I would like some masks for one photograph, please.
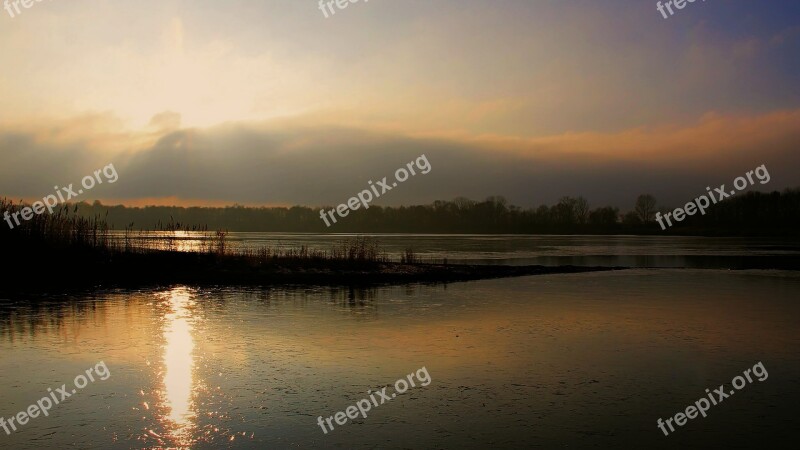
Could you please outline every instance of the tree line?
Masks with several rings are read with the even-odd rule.
[[[629,211],[623,212],[612,205],[592,208],[585,197],[562,197],[557,204],[524,209],[510,204],[502,196],[491,196],[481,202],[461,197],[448,201],[437,201],[427,205],[388,207],[375,206],[350,212],[349,216],[328,228],[321,219],[319,210],[303,206],[281,207],[246,207],[239,205],[224,207],[178,207],[158,206],[132,207],[82,203],[75,205],[80,216],[104,218],[112,229],[164,229],[170,224],[179,228],[198,226],[229,231],[342,233],[476,233],[499,234],[656,234],[739,235],[797,235],[800,223],[800,189],[772,193],[749,192],[726,200],[708,209],[705,215],[694,215],[664,231],[655,223],[655,213],[671,211],[658,205],[654,197],[646,194],[638,196]]]

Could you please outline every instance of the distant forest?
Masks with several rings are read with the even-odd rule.
[[[156,206],[140,207],[108,206],[97,202],[76,204],[78,215],[105,219],[113,229],[165,229],[171,226],[182,228],[200,225],[212,230],[276,232],[351,233],[471,233],[494,234],[630,234],[735,235],[798,235],[800,228],[800,188],[781,192],[750,192],[733,197],[710,207],[705,215],[696,214],[663,231],[655,221],[655,213],[670,211],[657,205],[656,199],[649,195],[640,195],[630,211],[622,212],[617,208],[608,206],[591,209],[587,200],[582,197],[564,197],[555,205],[524,209],[511,205],[502,197],[492,196],[481,202],[459,197],[452,201],[437,201],[428,205],[389,207],[373,206],[355,211],[328,228],[320,218],[319,210],[302,206],[253,208],[236,205],[228,207],[170,207]]]

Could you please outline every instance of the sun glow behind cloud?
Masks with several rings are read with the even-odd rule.
[[[360,183],[389,169],[379,164],[412,149],[420,153],[435,146],[448,158],[439,183],[414,193],[412,187],[392,197],[398,202],[422,202],[462,195],[504,195],[524,205],[523,192],[544,191],[554,196],[598,191],[591,180],[598,167],[638,173],[695,170],[685,161],[718,161],[752,167],[774,152],[783,154],[774,164],[785,163],[800,100],[796,66],[800,36],[790,14],[776,14],[740,0],[702,6],[677,20],[663,21],[648,3],[622,0],[614,7],[595,1],[457,0],[378,2],[325,20],[312,2],[179,0],[79,1],[46,3],[0,26],[0,124],[0,195],[35,199],[55,183],[69,183],[93,167],[114,162],[127,182],[115,184],[116,191],[97,189],[91,195],[133,203],[177,201],[181,203],[314,204],[334,201],[354,188],[345,184],[357,165]],[[627,188],[652,190],[653,176],[645,183],[619,188],[620,202]],[[672,176],[665,192],[688,182],[686,177]],[[466,172],[475,178],[475,190],[460,186]],[[541,168],[570,187],[544,180]],[[296,176],[299,167],[315,184]],[[742,19],[748,14],[760,17],[760,22]],[[463,176],[446,179],[448,169]]]
[[[711,111],[722,111],[748,103],[782,109],[797,106],[785,89],[795,85],[773,62],[786,60],[785,52],[796,48],[799,35],[780,23],[773,29],[724,34],[703,21],[700,9],[687,42],[685,25],[646,22],[649,10],[636,1],[614,9],[598,3],[503,2],[502,7],[493,3],[443,0],[435,4],[415,1],[370,5],[326,21],[311,2],[223,2],[173,0],[168,2],[145,0],[138,2],[53,2],[0,26],[0,66],[12,68],[0,75],[0,122],[15,118],[65,117],[93,112],[110,112],[136,128],[146,125],[153,116],[167,110],[181,114],[184,126],[197,127],[222,123],[312,114],[356,126],[389,126],[408,132],[488,133],[530,137],[574,131],[614,131],[657,121],[675,122],[679,114],[691,121]]]
[[[304,75],[311,72],[311,67],[285,55],[285,49],[278,44],[262,43],[257,51],[243,52],[235,39],[222,35],[208,37],[202,25],[196,19],[190,26],[182,16],[167,17],[157,14],[141,19],[141,25],[119,24],[129,34],[123,38],[107,29],[110,11],[99,10],[91,14],[42,8],[41,14],[13,23],[22,26],[0,31],[6,47],[0,50],[0,65],[16,69],[0,75],[0,93],[4,100],[0,107],[0,122],[13,122],[23,119],[29,122],[46,118],[65,118],[90,112],[108,112],[121,119],[134,130],[145,127],[154,115],[170,110],[181,115],[183,126],[199,127],[228,122],[268,119],[302,113],[315,105],[316,101],[310,88],[315,84]],[[34,33],[36,29],[51,29],[49,34]],[[65,36],[62,40],[54,39],[54,35]]]
[[[141,76],[144,91],[117,98],[115,108],[123,115],[131,117],[138,123],[146,123],[156,111],[175,111],[182,116],[183,124],[192,127],[212,125],[228,121],[247,120],[292,112],[277,107],[271,111],[257,111],[255,100],[260,95],[270,95],[253,82],[260,79],[267,83],[274,82],[283,76],[267,55],[244,60],[235,54],[233,45],[223,42],[215,42],[203,47],[196,47],[191,44],[185,45],[187,38],[182,19],[174,18],[169,24],[163,38],[163,51],[149,60],[143,57]]]
[[[130,118],[134,124],[146,124],[156,112],[173,111],[181,115],[183,124],[190,127],[208,126],[229,121],[253,120],[285,115],[301,112],[304,108],[292,106],[291,78],[268,53],[247,57],[238,55],[233,44],[225,41],[217,41],[199,45],[192,42],[191,34],[186,32],[182,19],[173,18],[163,34],[161,50],[154,55],[130,54],[119,57],[135,69],[126,79],[120,80],[122,86],[141,86],[138,90],[118,93],[106,100],[108,106],[123,117]],[[274,102],[271,108],[259,108],[259,98],[268,98]],[[88,97],[86,107],[104,104],[102,99]],[[288,89],[282,93],[274,89],[276,84]]]

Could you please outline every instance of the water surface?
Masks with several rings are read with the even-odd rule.
[[[106,381],[97,380],[51,410],[49,417],[38,417],[8,437],[0,430],[0,446],[17,449],[62,448],[529,448],[668,448],[751,447],[757,443],[788,439],[799,423],[795,409],[800,397],[800,336],[797,330],[799,279],[797,272],[660,269],[528,277],[433,286],[413,285],[362,290],[345,288],[199,289],[177,286],[141,291],[106,291],[51,297],[33,306],[23,298],[7,299],[0,308],[0,416],[9,417],[102,360],[113,374]],[[665,438],[655,421],[675,414],[759,361],[768,369],[769,379],[751,385]],[[372,410],[366,419],[358,419],[325,435],[316,422],[318,416],[330,416],[424,365],[433,380]]]
[[[670,236],[491,235],[461,235],[373,234],[368,236],[376,240],[391,259],[398,261],[405,249],[411,248],[422,261],[441,262],[446,258],[452,263],[528,265],[556,266],[561,265],[688,268],[743,269],[754,268],[795,270],[800,268],[800,239],[782,238],[749,238],[733,237],[717,238]],[[227,235],[226,242],[229,249],[256,249],[262,246],[280,250],[295,249],[304,246],[312,250],[327,251],[343,241],[364,235],[345,234],[273,233],[235,232]],[[209,244],[202,233],[154,233],[143,233],[138,241],[152,247],[180,250],[194,250]],[[118,239],[124,234],[116,231],[114,235]]]

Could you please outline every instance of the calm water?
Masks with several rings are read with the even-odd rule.
[[[571,265],[679,268],[741,269],[745,268],[800,269],[800,239],[750,238],[722,238],[655,236],[573,236],[493,235],[435,235],[375,234],[372,236],[393,260],[398,260],[406,248],[412,248],[423,261],[441,262],[444,258],[453,263],[529,265]],[[228,247],[235,249],[254,249],[265,246],[275,249],[296,249],[303,245],[314,250],[328,250],[345,240],[355,238],[353,234],[251,233],[230,233],[227,238]],[[200,233],[187,232],[176,238],[170,233],[172,248],[179,250],[190,250],[200,248],[204,242]],[[153,247],[164,247],[163,233],[152,232],[144,235],[143,242]],[[124,233],[114,232],[113,236],[121,237]]]
[[[800,422],[795,409],[800,397],[799,272],[774,270],[636,269],[622,272],[528,277],[433,286],[415,285],[360,290],[343,288],[199,289],[178,286],[142,291],[105,291],[49,297],[32,306],[23,297],[0,301],[0,416],[7,419],[66,383],[69,392],[76,376],[103,361],[111,376],[96,380],[8,436],[0,427],[0,448],[26,449],[55,448],[531,448],[749,448],[764,442],[788,442]],[[754,382],[665,438],[655,421],[673,416],[722,383],[730,390],[731,379],[761,361],[768,372],[768,379]],[[368,414],[324,434],[316,418],[330,416],[424,366],[432,381],[372,409]],[[502,241],[492,252],[501,254],[508,242]]]

